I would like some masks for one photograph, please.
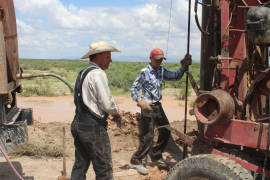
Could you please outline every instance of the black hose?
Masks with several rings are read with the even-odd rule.
[[[74,90],[72,86],[65,80],[60,76],[56,74],[52,73],[44,73],[40,74],[23,74],[18,77],[18,79],[29,79],[37,77],[41,77],[50,76],[54,77],[62,81],[63,82],[70,88],[71,92],[75,91]]]
[[[202,29],[201,25],[200,25],[197,13],[198,0],[195,0],[194,10],[195,14],[195,21],[197,26],[201,33],[206,35],[210,35],[210,33]]]

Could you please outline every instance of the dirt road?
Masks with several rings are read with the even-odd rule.
[[[69,176],[74,160],[74,151],[73,140],[69,131],[69,127],[74,115],[74,111],[73,96],[65,96],[61,97],[18,97],[18,107],[33,108],[34,118],[35,121],[33,126],[29,126],[29,142],[46,142],[44,149],[52,145],[61,146],[62,134],[62,127],[65,126],[67,134],[66,137],[67,144],[66,148],[67,160],[67,171]],[[123,180],[127,179],[132,180],[146,179],[159,180],[163,179],[166,175],[167,171],[158,169],[156,166],[149,166],[150,170],[150,175],[146,176],[139,175],[135,170],[127,169],[127,165],[132,154],[138,145],[137,138],[130,134],[126,135],[121,135],[113,126],[108,130],[111,141],[114,176],[115,180]],[[12,158],[12,162],[25,179],[44,180],[54,180],[61,175],[62,165],[62,158],[54,158],[45,156],[37,157],[23,156]],[[176,96],[170,95],[164,95],[162,104],[170,122],[183,120],[184,116],[184,102],[176,99]],[[114,96],[116,102],[120,109],[134,113],[139,112],[139,109],[131,99],[129,95]],[[16,178],[9,168],[4,158],[0,158],[0,180],[15,180]],[[169,149],[165,154],[166,158],[175,162],[181,157],[181,152],[172,140]],[[95,179],[94,173],[91,166],[86,177],[90,180]],[[194,116],[188,116],[188,119],[195,120]]]
[[[71,96],[47,97],[44,97],[38,96],[40,97],[18,97],[18,107],[33,108],[34,117],[37,121],[45,123],[52,122],[56,122],[71,123],[74,116],[74,108],[73,97]],[[179,100],[173,95],[164,95],[163,98],[162,104],[168,118],[170,122],[176,121],[180,121],[184,119],[184,102]],[[129,95],[115,95],[114,98],[116,103],[120,109],[134,113],[138,112],[141,110],[137,107],[135,102],[131,99]],[[195,116],[189,116],[188,114],[188,119],[195,120]],[[194,97],[190,97],[190,101],[194,101]]]

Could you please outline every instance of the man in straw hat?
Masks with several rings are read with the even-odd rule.
[[[96,177],[97,180],[109,180],[113,179],[111,153],[110,141],[106,130],[107,126],[107,118],[109,114],[115,117],[119,117],[121,113],[117,108],[108,86],[108,80],[104,70],[108,69],[111,62],[111,52],[120,52],[119,50],[111,46],[106,41],[101,41],[90,44],[90,50],[81,59],[90,59],[89,65],[81,71],[79,73],[76,80],[74,91],[74,102],[76,107],[74,120],[71,125],[71,131],[74,139],[75,151],[75,160],[71,175],[71,180],[85,180],[87,171],[91,162],[92,162]]]
[[[160,167],[167,167],[167,162],[162,158],[162,154],[168,142],[170,136],[170,132],[165,128],[159,128],[158,130],[159,134],[157,142],[153,147],[154,131],[155,126],[160,126],[169,125],[169,122],[165,114],[160,101],[162,98],[162,81],[173,81],[180,80],[190,64],[191,64],[191,56],[186,54],[185,58],[181,61],[182,66],[176,72],[172,72],[162,67],[161,64],[164,59],[166,59],[162,50],[158,48],[156,48],[151,51],[150,56],[150,63],[144,68],[140,71],[138,76],[134,82],[131,88],[131,95],[133,99],[141,109],[141,119],[139,123],[140,131],[140,144],[136,152],[132,156],[130,162],[130,167],[136,169],[139,173],[144,175],[148,174],[148,170],[142,163],[142,161],[146,156],[149,153],[152,161],[157,163]],[[142,88],[142,95],[139,95],[139,92]]]

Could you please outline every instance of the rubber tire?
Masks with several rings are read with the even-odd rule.
[[[218,155],[208,154],[204,154],[202,155],[198,155],[187,158],[183,160],[178,163],[169,171],[167,175],[166,180],[194,180],[197,178],[203,178],[211,180],[253,180],[253,178],[249,171],[233,161],[227,158]]]

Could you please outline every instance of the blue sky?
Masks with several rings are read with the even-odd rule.
[[[86,7],[93,6],[91,7],[97,6],[95,7],[101,6],[106,7],[110,6],[125,7],[130,7],[134,6],[143,5],[147,2],[149,2],[149,0],[62,0],[63,4],[65,5],[74,4],[78,6],[79,7]]]
[[[23,58],[62,59],[78,59],[88,51],[90,43],[103,40],[107,41],[114,46],[122,51],[120,53],[112,53],[113,60],[124,61],[148,61],[151,49],[159,47],[166,52],[170,9],[170,0],[77,0],[14,0],[17,19],[19,50],[19,56]],[[188,2],[185,0],[172,0],[173,4],[170,34],[169,38],[167,58],[169,62],[175,62],[182,58],[186,53],[187,20]],[[191,46],[190,51],[195,61],[199,61],[200,49],[200,34],[194,22],[194,16],[192,12],[191,33]]]

